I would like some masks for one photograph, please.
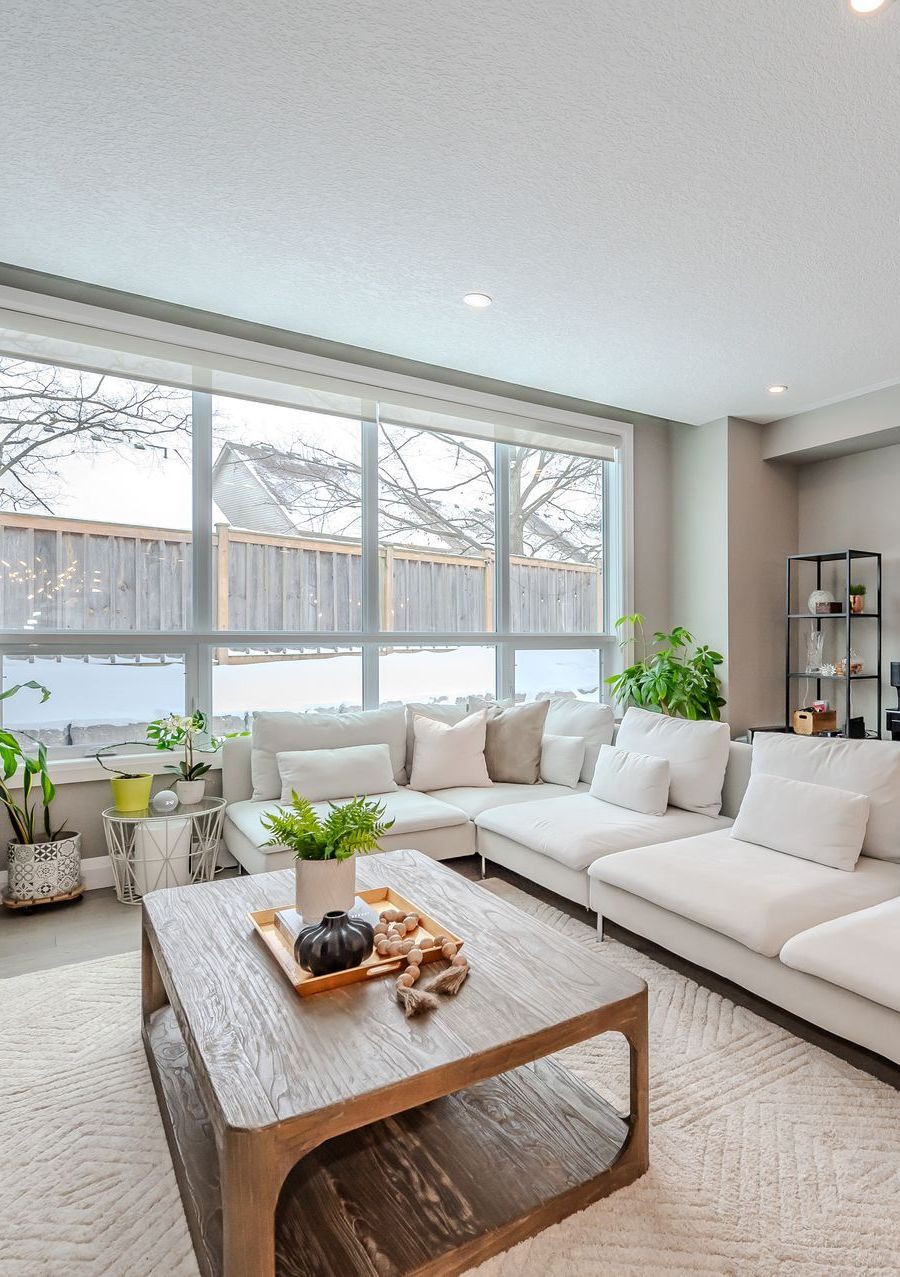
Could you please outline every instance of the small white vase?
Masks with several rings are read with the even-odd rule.
[[[200,779],[196,780],[180,780],[175,783],[175,789],[179,802],[184,806],[195,805],[203,799],[205,791],[205,780]]]
[[[336,910],[348,911],[354,906],[356,893],[355,856],[344,860],[297,860],[295,872],[296,888],[296,909],[306,923],[319,922],[327,912]]]

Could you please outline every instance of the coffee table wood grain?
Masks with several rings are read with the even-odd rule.
[[[398,851],[359,860],[358,886],[384,886],[427,902],[465,937],[472,972],[460,995],[427,1017],[405,1020],[388,979],[347,986],[315,998],[299,999],[247,920],[248,910],[284,905],[293,897],[291,870],[151,893],[143,900],[143,1037],[200,1270],[205,1277],[395,1277],[455,1274],[641,1176],[648,1166],[648,1086],[646,985],[417,851]],[[623,1117],[547,1055],[609,1030],[624,1034],[631,1052],[630,1113]]]

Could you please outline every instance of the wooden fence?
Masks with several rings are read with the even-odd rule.
[[[65,629],[179,632],[190,625],[191,574],[190,531],[0,513],[0,625],[4,629]],[[352,632],[360,628],[362,596],[360,544],[323,538],[275,536],[218,525],[215,534],[217,619],[220,629]],[[462,556],[387,544],[380,549],[383,628],[401,632],[485,632],[493,627],[493,555]],[[601,570],[584,565],[514,556],[510,563],[511,627],[520,633],[588,633],[603,630]]]

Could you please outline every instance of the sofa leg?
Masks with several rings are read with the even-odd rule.
[[[604,919],[602,914],[598,913],[597,918],[597,927],[598,937],[600,941],[604,941]]]
[[[486,861],[484,855],[481,855],[481,878],[483,881],[486,877]]]

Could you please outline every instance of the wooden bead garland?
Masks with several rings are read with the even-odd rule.
[[[468,961],[464,954],[458,952],[458,946],[442,934],[433,938],[426,936],[418,940],[411,939],[421,924],[419,916],[391,908],[382,911],[375,929],[375,951],[381,957],[393,958],[406,957],[407,966],[397,977],[395,987],[397,999],[403,1007],[407,1017],[412,1017],[434,1009],[439,1005],[435,993],[453,996],[458,992],[468,975]],[[426,949],[430,951],[439,947],[441,956],[449,961],[450,965],[433,979],[425,990],[414,988],[420,977]]]

